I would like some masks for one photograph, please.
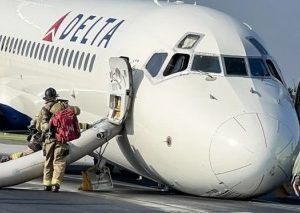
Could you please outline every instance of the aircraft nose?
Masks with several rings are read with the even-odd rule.
[[[243,193],[243,197],[252,196],[271,190],[287,178],[291,174],[292,166],[292,159],[294,151],[298,143],[298,132],[292,132],[287,125],[277,119],[265,114],[251,113],[253,114],[244,114],[231,118],[219,126],[211,141],[209,156],[212,170],[219,181],[224,187],[224,191],[222,195],[228,197],[238,197]]]

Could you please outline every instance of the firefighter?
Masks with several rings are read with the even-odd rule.
[[[14,153],[9,156],[10,160],[13,160],[24,156],[29,155],[35,152],[42,150],[42,145],[44,140],[43,135],[40,129],[38,130],[36,125],[37,123],[37,119],[33,119],[28,127],[30,133],[27,138],[28,143],[28,147],[24,150],[22,152],[18,152]]]
[[[67,100],[57,100],[58,95],[54,88],[49,88],[45,90],[45,97],[43,98],[45,101],[45,105],[41,111],[41,128],[42,132],[47,136],[43,145],[43,153],[46,158],[45,161],[44,168],[43,183],[45,192],[46,191],[58,192],[62,181],[66,166],[66,158],[69,153],[69,144],[59,141],[55,137],[55,132],[56,130],[51,127],[49,122],[52,116],[63,108],[67,104]],[[78,107],[73,107],[75,113],[77,116],[80,112]]]
[[[11,154],[8,156],[3,156],[0,161],[1,162],[6,162],[10,160],[14,160],[24,156],[29,155],[40,150],[42,150],[42,145],[43,141],[44,141],[42,131],[37,129],[37,118],[32,120],[31,120],[30,124],[28,127],[30,133],[27,138],[28,143],[28,147],[24,150],[20,152],[18,152]]]

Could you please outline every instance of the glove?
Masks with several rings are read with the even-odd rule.
[[[32,138],[32,134],[29,134],[26,139],[29,143],[30,142]]]

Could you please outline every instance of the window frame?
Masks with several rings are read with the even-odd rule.
[[[272,77],[281,83],[286,87],[286,83],[283,77],[280,69],[277,64],[275,60],[270,57],[266,57],[262,59],[264,60],[264,62],[266,65],[269,72],[271,76]],[[271,70],[270,71],[271,67],[270,69],[268,62],[267,64],[267,61],[270,61],[272,66],[274,67],[275,71],[277,74],[279,78],[279,79],[274,75],[273,74]]]
[[[230,55],[221,55],[221,59],[223,68],[223,72],[225,77],[238,77],[251,78],[250,70],[248,61],[247,56]],[[227,73],[227,68],[225,63],[225,59],[226,57],[235,58],[240,58],[244,59],[245,63],[245,66],[247,75],[232,75]]]
[[[247,58],[248,62],[250,77],[252,78],[256,78],[260,79],[262,78],[267,79],[271,78],[272,75],[269,69],[267,63],[266,65],[266,61],[264,57],[256,56],[248,56]],[[256,76],[252,75],[252,73],[249,59],[260,59],[263,63],[266,69],[269,74],[268,76]]]
[[[190,71],[187,70],[190,68],[191,62],[191,58],[193,54],[191,54],[188,52],[173,52],[175,53],[168,55],[170,56],[166,58],[166,63],[167,61],[166,67],[165,65],[164,69],[160,70],[161,74],[162,77],[165,78],[171,76],[176,76]],[[167,75],[165,75],[166,70],[171,61],[175,55],[180,55],[178,54],[187,55],[189,57],[187,65],[185,69],[174,73],[170,73]]]
[[[177,50],[184,51],[191,51],[195,50],[195,49],[199,44],[201,41],[205,36],[205,34],[201,33],[192,32],[188,32],[186,33],[179,39],[175,45],[175,47]],[[194,35],[199,36],[199,38],[196,43],[191,47],[193,48],[180,48],[179,45],[188,35]]]
[[[169,52],[165,51],[157,51],[153,53],[148,59],[144,67],[144,68],[147,72],[151,78],[155,78],[159,76],[162,71],[163,67],[165,70],[166,64],[169,60],[168,61],[169,56]],[[147,69],[147,66],[150,61],[155,54],[167,54],[167,55],[159,70],[155,76],[152,76],[151,72]]]
[[[221,72],[219,73],[206,72],[204,73],[209,73],[211,75],[215,75],[224,76],[224,70],[222,60],[222,56],[217,54],[213,54],[202,52],[195,52],[192,56],[191,62],[190,65],[190,72],[193,73],[202,73],[198,71],[193,71],[192,68],[193,63],[195,59],[196,54],[197,55],[206,56],[217,57],[219,61],[219,64]]]

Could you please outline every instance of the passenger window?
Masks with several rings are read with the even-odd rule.
[[[89,72],[92,72],[94,64],[96,58],[96,54],[95,56],[94,54],[91,60],[89,68]]]
[[[86,57],[84,65],[84,71],[86,71],[88,64],[90,56],[90,53],[88,53],[88,55]]]
[[[19,53],[20,53],[23,41],[22,39],[21,39],[18,46],[17,55],[19,55]]]
[[[8,37],[5,47],[5,53],[8,49],[8,47],[10,43],[10,37]]]
[[[15,41],[15,40],[16,39],[12,38],[9,48],[9,52],[10,54],[13,48],[13,45]]]
[[[53,61],[54,64],[56,62],[57,54],[58,56],[59,47],[56,47],[54,54]]]
[[[40,46],[40,43],[38,43],[35,51],[34,58],[35,60],[37,58]]]
[[[54,49],[54,46],[52,46],[50,50],[48,58],[48,62],[50,62],[51,61]]]
[[[175,73],[180,72],[186,69],[187,68],[190,56],[186,54],[175,54],[171,59],[166,69],[163,74],[165,76],[167,76]]]
[[[49,45],[47,45],[44,53],[43,61],[47,61],[46,60],[48,53],[49,49]]]
[[[58,64],[59,66],[62,60],[64,49],[63,47],[60,51],[58,59]]]
[[[227,75],[244,76],[248,76],[246,68],[245,59],[243,58],[225,57],[224,58],[226,69],[226,70]]]
[[[6,40],[6,36],[4,36],[1,46],[1,51],[4,50],[4,45]]]
[[[44,50],[45,44],[42,44],[39,55],[39,60],[42,60],[42,55]]]
[[[64,55],[63,61],[63,65],[64,67],[67,62],[68,55],[69,53],[69,49],[67,49]]]
[[[74,51],[73,49],[70,53],[67,66],[70,67],[73,59]]]
[[[275,67],[272,61],[270,60],[266,60],[266,62],[270,71],[272,75],[282,83],[283,83],[283,81],[280,76]]]
[[[34,42],[32,45],[32,47],[30,53],[30,58],[32,58],[34,53],[36,43]]]
[[[27,45],[27,40],[25,40],[23,44],[22,51],[21,52],[21,56],[23,56],[25,51],[26,43]]]
[[[73,63],[73,68],[75,68],[77,64],[79,55],[79,51],[77,51],[75,55],[75,57]]]
[[[146,68],[153,78],[154,77],[159,73],[159,72],[164,62],[168,55],[167,53],[155,53],[150,59],[146,66]]]
[[[258,58],[249,58],[249,64],[251,72],[251,75],[255,77],[259,77],[270,76],[269,72],[268,72],[266,67],[262,59]]]
[[[28,56],[31,45],[31,41],[29,41],[27,45],[27,46],[25,54],[26,58]]]
[[[200,71],[214,73],[221,73],[221,70],[219,61],[219,57],[215,56],[209,56],[199,55],[195,55],[192,66],[192,71]]]
[[[17,50],[17,47],[19,40],[20,39],[16,39],[13,50],[13,54],[15,54]]]
[[[79,62],[78,69],[80,70],[82,66],[83,62],[83,61],[85,54],[86,53],[82,52]]]

